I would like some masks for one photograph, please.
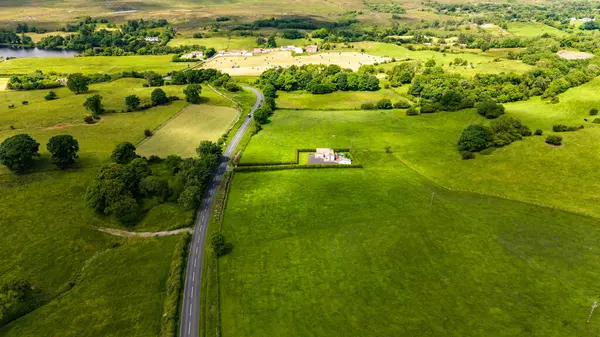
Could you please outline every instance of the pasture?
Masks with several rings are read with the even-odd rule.
[[[167,203],[151,209],[136,227],[125,228],[114,220],[97,215],[87,207],[84,198],[88,185],[95,177],[101,165],[107,162],[111,152],[117,143],[127,141],[135,144],[144,139],[144,129],[154,129],[172,117],[186,106],[186,102],[180,101],[142,111],[120,113],[125,107],[125,95],[134,94],[140,96],[143,104],[150,102],[150,94],[153,88],[142,88],[144,80],[127,78],[110,82],[91,85],[88,93],[76,95],[64,88],[55,89],[58,100],[47,101],[43,98],[49,90],[0,92],[0,100],[6,105],[14,103],[18,106],[14,109],[2,108],[0,142],[14,134],[27,133],[39,142],[41,156],[32,172],[22,175],[10,174],[4,166],[0,170],[0,201],[4,206],[0,216],[0,274],[7,277],[22,277],[36,285],[44,299],[53,300],[34,312],[11,323],[0,330],[1,336],[39,336],[41,330],[44,335],[133,336],[157,336],[170,260],[177,238],[157,238],[146,240],[123,239],[95,231],[93,227],[112,227],[135,231],[153,231],[166,230],[189,225],[191,213],[176,203]],[[49,138],[61,134],[71,134],[79,141],[79,161],[74,168],[66,171],[58,171],[51,163],[46,147]],[[105,108],[120,112],[103,114],[101,120],[92,125],[83,124],[83,118],[87,113],[82,105],[86,98],[93,94],[102,95]],[[205,87],[202,106],[229,109],[234,104]],[[183,97],[183,86],[164,86],[166,93]],[[29,100],[29,105],[22,105],[21,100]],[[68,292],[71,283],[76,285]]]
[[[0,78],[0,91],[4,91],[7,87],[7,86],[9,79],[7,78]]]
[[[382,89],[376,92],[362,91],[358,91],[344,92],[340,91],[328,94],[314,95],[307,92],[298,91],[294,92],[287,92],[279,91],[276,102],[279,109],[298,109],[331,110],[345,110],[360,109],[362,103],[369,102],[376,102],[384,98],[390,99],[394,103],[400,101],[409,101],[405,96],[408,86],[404,86],[399,88]]]
[[[24,58],[12,59],[4,62],[0,62],[0,74],[26,74],[38,70],[45,72],[54,72],[64,74],[74,73],[78,72],[83,73],[105,73],[112,74],[121,73],[125,71],[136,71],[140,72],[152,70],[162,74],[177,70],[182,70],[196,63],[177,63],[171,62],[172,55],[146,55],[142,56],[106,56],[63,58]]]
[[[175,118],[171,120],[138,146],[138,154],[148,157],[151,155],[157,155],[161,157],[165,157],[171,154],[179,155],[184,158],[196,156],[196,149],[199,143],[205,140],[216,141],[229,129],[241,113],[234,108],[205,105],[189,105],[180,112]]]
[[[300,66],[307,64],[322,64],[326,65],[335,64],[343,68],[349,68],[356,71],[361,65],[379,63],[388,60],[388,58],[353,52],[327,52],[315,54],[310,54],[307,56],[293,56],[291,52],[283,51],[278,51],[269,53],[261,54],[250,57],[238,56],[227,56],[215,58],[204,64],[203,67],[216,69],[232,76],[258,76],[268,69],[278,67],[288,67],[293,65]]]
[[[222,336],[304,336],[306,331],[321,336],[384,336],[439,335],[477,336],[496,335],[571,336],[599,333],[597,324],[585,325],[597,288],[592,281],[600,262],[593,250],[598,237],[596,220],[533,205],[467,193],[451,192],[440,188],[403,164],[399,158],[378,148],[371,148],[360,156],[367,169],[327,170],[297,170],[235,174],[231,188],[222,232],[233,250],[218,261]],[[285,130],[277,131],[277,118],[267,131],[285,137]],[[307,135],[305,143],[326,143],[313,141]]]

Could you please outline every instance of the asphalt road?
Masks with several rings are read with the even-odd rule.
[[[183,296],[184,296],[180,321],[180,337],[198,337],[199,329],[199,310],[201,294],[202,265],[208,225],[211,214],[214,201],[218,188],[227,169],[227,165],[237,146],[250,126],[252,118],[241,116],[246,119],[229,143],[214,174],[212,179],[208,185],[197,216],[190,247],[186,272]],[[263,94],[258,90],[254,88],[244,86],[244,88],[253,92],[257,98],[255,103],[251,111],[252,115],[257,108],[259,108],[264,100]]]

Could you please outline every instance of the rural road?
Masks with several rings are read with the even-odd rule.
[[[240,117],[246,119],[229,143],[221,159],[220,163],[206,189],[196,220],[195,227],[192,234],[192,241],[190,246],[186,272],[183,296],[183,302],[180,323],[180,337],[198,337],[199,329],[199,311],[201,292],[202,266],[208,225],[213,205],[214,200],[230,159],[232,157],[237,146],[251,124],[251,119],[243,115]],[[252,115],[257,108],[259,108],[264,100],[263,94],[255,88],[244,86],[244,88],[253,92],[256,96],[256,101],[251,110]]]

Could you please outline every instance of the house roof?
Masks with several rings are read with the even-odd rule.
[[[330,148],[317,148],[316,151],[317,154],[330,155],[334,155],[334,150]]]

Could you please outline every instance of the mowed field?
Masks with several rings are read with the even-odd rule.
[[[43,72],[72,73],[106,73],[111,74],[120,73],[126,71],[135,71],[142,72],[151,70],[163,74],[177,70],[182,70],[196,63],[179,63],[171,62],[172,55],[146,55],[142,56],[106,56],[86,57],[64,58],[21,58],[0,62],[0,74],[27,74],[37,70],[42,70]]]
[[[553,27],[546,25],[542,23],[537,23],[529,22],[531,23],[518,22],[508,23],[508,31],[514,35],[525,37],[533,37],[540,36],[546,33],[554,36],[561,37],[568,36],[569,34]]]
[[[316,95],[301,91],[291,92],[278,91],[276,100],[278,108],[283,109],[298,109],[331,110],[345,110],[360,109],[361,105],[366,102],[376,102],[384,98],[388,99],[393,103],[401,101],[408,102],[407,93],[408,86],[404,86],[399,88],[382,89],[375,92],[362,91],[336,92],[328,94]]]
[[[188,105],[179,114],[142,143],[138,148],[138,154],[148,157],[151,155],[157,155],[163,157],[173,154],[186,158],[196,156],[196,149],[199,143],[204,140],[217,141],[232,125],[241,113],[235,108],[206,105]]]
[[[269,53],[247,57],[242,56],[220,57],[215,58],[206,63],[203,67],[216,69],[234,76],[257,76],[269,69],[277,67],[288,67],[293,65],[300,66],[307,64],[325,64],[323,65],[336,64],[343,68],[349,68],[356,71],[361,65],[379,63],[390,59],[361,53],[351,52],[329,52],[314,54],[306,56],[293,56],[291,52],[278,51]]]
[[[165,237],[141,240],[116,237],[96,231],[93,227],[113,227],[135,231],[153,231],[166,230],[189,224],[190,213],[176,203],[167,203],[152,209],[140,222],[138,226],[126,228],[110,219],[99,216],[86,206],[84,198],[88,186],[97,174],[102,164],[107,163],[111,152],[119,142],[127,141],[137,144],[143,139],[145,129],[153,130],[183,109],[188,103],[180,101],[138,112],[121,112],[125,107],[125,95],[136,94],[141,98],[142,104],[149,103],[152,88],[143,88],[141,79],[122,79],[111,82],[91,85],[88,93],[76,95],[64,88],[54,89],[59,99],[49,102],[43,98],[49,90],[27,91],[1,91],[0,96],[4,108],[0,121],[0,142],[13,135],[23,133],[29,134],[40,143],[41,158],[36,159],[36,166],[29,174],[17,175],[8,172],[3,166],[0,170],[0,201],[3,206],[0,219],[0,273],[3,277],[21,277],[35,284],[43,300],[49,303],[31,313],[0,328],[0,336],[157,336],[160,331],[160,324],[171,257],[178,237]],[[77,165],[72,170],[58,171],[51,163],[46,144],[51,136],[70,133],[78,140],[80,149]],[[86,98],[95,94],[102,95],[105,109],[119,111],[103,114],[102,119],[93,125],[83,124],[83,118],[87,113],[82,105]],[[233,103],[210,90],[203,90],[203,107],[231,107]],[[183,86],[164,86],[167,94],[183,97]],[[5,107],[14,103],[17,107],[13,110]],[[21,105],[22,100],[29,100],[29,105]]]

